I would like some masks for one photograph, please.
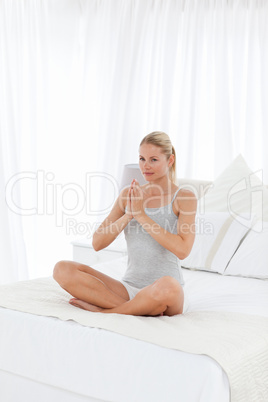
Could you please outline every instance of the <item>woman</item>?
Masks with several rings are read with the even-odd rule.
[[[139,151],[139,163],[140,169],[147,182],[143,187],[134,179],[129,187],[122,190],[110,213],[93,235],[93,247],[97,251],[109,246],[124,229],[128,250],[128,267],[122,280],[118,281],[88,266],[73,261],[60,261],[55,266],[53,275],[55,280],[68,292],[74,297],[69,301],[73,305],[91,311],[97,312],[152,316],[163,315],[170,316],[183,313],[184,297],[183,287],[184,283],[180,263],[190,252],[194,241],[195,234],[193,230],[194,226],[197,201],[193,193],[184,189],[178,189],[175,183],[175,174],[176,158],[175,151],[167,134],[160,132],[154,132],[149,134],[141,141]]]

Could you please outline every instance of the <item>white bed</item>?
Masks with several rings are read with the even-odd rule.
[[[49,401],[57,401],[62,392],[63,401],[97,400],[110,401],[179,401],[229,401],[229,388],[228,379],[218,363],[206,356],[191,355],[180,351],[175,351],[134,339],[101,329],[84,327],[73,321],[64,321],[51,317],[43,317],[2,308],[0,312],[1,331],[0,384],[1,401],[16,401],[18,387],[22,387],[23,392],[28,391],[26,400],[37,401],[32,391],[33,382],[39,395],[47,401],[44,395],[50,395]],[[189,285],[193,290],[198,288],[198,273],[187,271],[185,279],[191,278]],[[117,272],[119,278],[125,265],[124,258],[111,263],[113,273]],[[195,308],[198,298],[197,294],[191,293],[189,309]],[[212,298],[203,304],[203,308],[216,307]],[[212,283],[216,279],[214,274],[210,274]],[[14,399],[9,395],[12,389],[14,393]],[[109,271],[109,264],[106,264],[105,271]],[[17,387],[9,387],[15,382]],[[191,386],[194,378],[195,387]]]
[[[266,402],[268,393],[268,310],[268,282],[266,278],[260,279],[228,275],[221,273],[183,268],[187,306],[185,317],[197,312],[237,313],[250,321],[251,317],[263,323],[263,329],[258,330],[265,346],[259,349],[262,372],[258,372],[258,366],[252,366],[252,372],[245,372],[251,383],[238,392],[231,392],[230,375],[217,360],[201,352],[193,353],[161,346],[155,342],[142,341],[137,334],[128,336],[118,333],[117,329],[109,330],[84,325],[67,317],[59,319],[60,315],[50,316],[23,307],[23,301],[20,295],[20,289],[25,283],[14,284],[0,287],[0,336],[0,400],[4,402],[31,401],[48,402],[116,401],[129,402],[144,401],[226,402],[231,401]],[[117,278],[121,277],[126,267],[126,256],[117,260],[100,264],[95,267]],[[51,282],[51,277],[32,283],[41,286]],[[191,334],[194,342],[198,342],[199,334]],[[255,386],[253,400],[249,391]],[[63,297],[61,304],[68,304]],[[49,294],[53,298],[54,287]],[[151,320],[160,320],[164,317],[157,317]],[[83,311],[83,314],[96,314]],[[50,296],[46,300],[50,304]],[[208,335],[211,329],[207,327]],[[254,353],[252,348],[248,353]]]
[[[92,401],[96,400],[107,401],[180,401],[229,402],[229,379],[219,364],[208,356],[191,354],[158,346],[102,329],[85,327],[74,321],[62,321],[57,318],[40,316],[4,308],[0,308],[1,333],[0,338],[0,391],[1,401],[13,402],[20,400],[37,401]],[[196,311],[226,311],[243,313],[268,317],[268,282],[255,279],[231,277],[223,277],[219,274],[183,269],[188,300],[187,312]],[[103,272],[112,272],[114,277],[120,277],[126,265],[126,256],[112,262],[98,265]]]

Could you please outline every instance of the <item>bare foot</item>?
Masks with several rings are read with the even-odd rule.
[[[102,310],[101,308],[92,304],[86,302],[82,300],[74,298],[73,298],[69,300],[69,303],[74,306],[86,310],[93,312],[101,312]]]

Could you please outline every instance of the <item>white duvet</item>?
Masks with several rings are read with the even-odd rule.
[[[264,281],[244,278],[225,277],[211,273],[183,270],[188,303],[187,313],[173,317],[137,317],[114,314],[106,315],[98,313],[90,313],[76,308],[68,304],[69,295],[65,292],[50,278],[44,278],[0,287],[0,305],[7,308],[39,315],[57,317],[63,320],[73,320],[85,326],[107,329],[114,332],[168,348],[190,353],[209,356],[219,363],[228,376],[231,392],[231,401],[268,401],[268,282]],[[125,266],[125,259],[102,264],[102,271],[116,277],[120,276]]]

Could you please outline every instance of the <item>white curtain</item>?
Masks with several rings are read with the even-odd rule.
[[[169,134],[178,153],[177,176],[182,177],[212,179],[224,169],[238,153],[242,153],[253,170],[263,169],[264,179],[268,183],[268,161],[266,157],[268,124],[268,2],[264,0],[0,0],[0,197],[1,282],[51,274],[54,263],[60,259],[72,258],[70,241],[81,237],[89,239],[98,221],[104,217],[116,197],[123,164],[137,162],[138,145],[143,136],[154,130],[163,130]]]

